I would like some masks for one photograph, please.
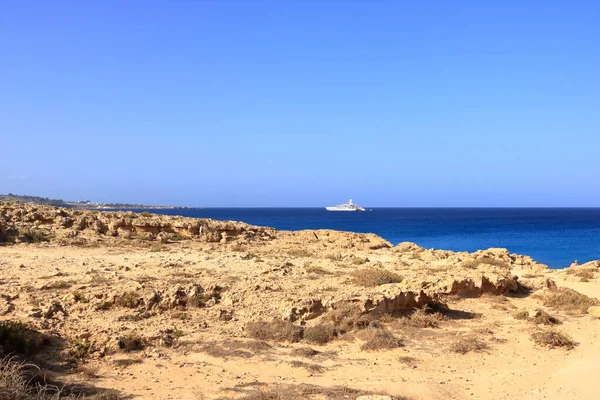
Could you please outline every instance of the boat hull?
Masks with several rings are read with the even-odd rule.
[[[355,212],[366,211],[363,209],[342,209],[334,207],[325,207],[327,211],[342,212]]]

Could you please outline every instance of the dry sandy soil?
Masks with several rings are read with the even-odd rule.
[[[503,249],[491,249],[469,254],[423,249],[409,242],[394,246],[377,236],[329,231],[284,232],[241,224],[148,215],[63,210],[47,207],[0,203],[0,325],[0,352],[9,353],[1,334],[8,321],[20,321],[44,335],[44,343],[19,358],[38,364],[48,380],[69,385],[65,388],[92,395],[105,389],[118,389],[122,398],[159,399],[352,399],[371,393],[410,399],[598,399],[595,378],[600,374],[599,261],[554,271],[526,256],[514,255]]]

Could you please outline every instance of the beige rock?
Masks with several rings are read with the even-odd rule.
[[[590,306],[587,311],[589,315],[595,317],[600,318],[600,306]]]

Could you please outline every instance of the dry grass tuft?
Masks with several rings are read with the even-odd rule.
[[[435,328],[439,327],[439,323],[445,320],[446,318],[444,315],[438,312],[432,312],[427,308],[422,308],[414,311],[409,317],[403,318],[402,322],[406,325],[421,328]]]
[[[543,310],[541,309],[537,309],[535,314],[534,315],[530,320],[536,324],[551,325],[557,325],[563,323],[559,319],[549,314]]]
[[[554,329],[549,329],[547,330],[539,330],[531,334],[531,336],[534,342],[538,345],[547,347],[551,348],[560,347],[564,347],[568,349],[573,349],[576,343],[572,339],[571,337],[564,333]]]
[[[548,291],[542,295],[541,299],[544,306],[580,314],[586,314],[589,307],[599,305],[600,301],[597,299],[589,297],[574,290],[567,288],[558,288]]]
[[[357,257],[352,260],[352,264],[357,265],[361,265],[369,262],[370,261],[368,257],[363,258],[359,257]]]
[[[455,342],[450,346],[450,350],[457,353],[464,354],[472,351],[477,352],[482,351],[488,348],[488,344],[480,339],[473,337],[466,338],[462,338]]]
[[[402,277],[396,273],[379,268],[365,268],[353,272],[353,277],[354,283],[360,286],[369,287],[373,287],[381,285],[394,283],[398,283],[402,282]]]
[[[37,367],[18,361],[14,358],[7,357],[0,360],[0,399],[5,400],[47,400],[76,399],[77,397],[73,395],[62,394],[60,388],[49,385],[36,383],[32,382],[31,369],[38,369]]]
[[[385,330],[381,329],[368,329],[360,332],[359,336],[364,342],[361,346],[361,350],[372,351],[376,350],[391,349],[397,348],[402,346],[402,341],[394,336],[393,334]]]
[[[229,358],[250,358],[269,351],[273,348],[269,344],[263,341],[253,340],[246,341],[236,340],[229,340],[229,339],[222,342],[208,342],[203,345],[200,350],[205,353],[213,357],[226,359]]]
[[[67,289],[71,287],[72,286],[72,282],[66,281],[56,281],[45,285],[42,288],[42,290],[58,290]]]
[[[292,350],[290,354],[293,356],[296,356],[310,358],[320,354],[320,352],[309,347],[299,347],[301,348],[296,348]]]
[[[321,267],[317,266],[307,265],[309,266],[305,266],[305,269],[307,273],[311,273],[319,275],[329,275],[332,273],[331,272]]]
[[[300,258],[301,257],[312,257],[313,253],[305,249],[299,248],[297,249],[293,249],[288,251],[288,254],[291,256]]]
[[[325,368],[317,364],[306,363],[301,361],[297,361],[295,360],[290,362],[290,365],[295,368],[303,368],[313,373],[319,373],[324,372]]]
[[[250,322],[246,325],[246,330],[249,336],[256,339],[263,340],[285,341],[294,343],[301,340],[303,335],[303,328],[295,325],[291,322],[278,320],[274,320],[271,322],[264,321]]]
[[[594,279],[595,275],[594,273],[597,271],[595,268],[581,268],[577,269],[568,269],[567,271],[567,275],[572,275],[580,278],[587,279]]]
[[[513,314],[513,318],[520,320],[528,320],[529,318],[529,312],[526,310],[519,310]]]
[[[306,328],[304,330],[304,340],[308,341],[308,342],[322,345],[327,343],[335,338],[337,334],[336,328],[330,324],[320,324],[315,326]]]

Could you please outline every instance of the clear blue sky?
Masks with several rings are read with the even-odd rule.
[[[59,1],[0,1],[0,193],[31,194],[68,199],[202,206],[321,206],[345,201],[348,197],[367,206],[600,206],[600,1],[484,1],[284,0]]]

